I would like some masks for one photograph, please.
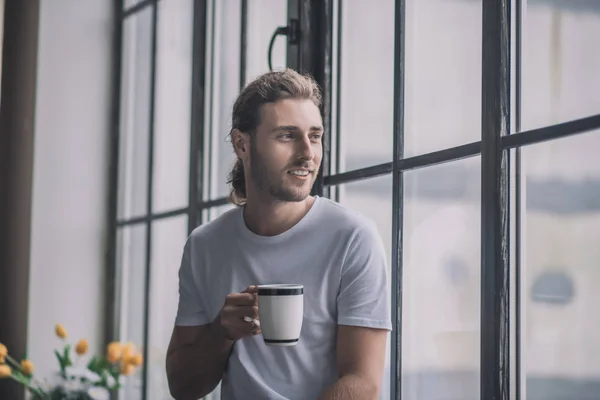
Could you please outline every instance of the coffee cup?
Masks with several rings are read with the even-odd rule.
[[[304,303],[303,298],[304,285],[296,284],[269,284],[267,285],[258,285],[258,306],[260,325],[264,343],[270,346],[295,346],[298,342],[302,328]]]

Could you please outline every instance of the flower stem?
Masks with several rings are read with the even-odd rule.
[[[42,398],[48,398],[48,395],[45,393],[39,388],[34,387],[29,384],[18,377],[11,374],[9,377],[19,383],[26,387],[29,391],[36,394]]]
[[[12,364],[13,368],[18,369],[20,372],[21,370],[20,363],[19,363],[15,360],[9,355],[7,353],[6,358],[6,360],[9,361],[10,364]]]
[[[27,387],[27,389],[35,393],[41,397],[48,397],[48,395],[41,391],[41,389],[33,386],[27,381],[26,381],[19,376],[16,376],[11,374],[11,378]],[[13,367],[23,378],[27,378],[23,372],[21,367],[19,363],[13,358],[7,354],[6,359]],[[39,386],[39,381],[38,383],[36,379],[35,381]]]

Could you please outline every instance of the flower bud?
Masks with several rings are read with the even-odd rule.
[[[6,378],[10,376],[11,376],[12,372],[9,366],[7,365],[0,365],[0,378]]]
[[[135,368],[133,365],[126,363],[121,365],[120,373],[125,376],[128,376],[132,374]]]
[[[28,376],[29,376],[33,375],[34,367],[33,363],[31,361],[27,360],[22,360],[20,365],[23,373],[24,374]]]
[[[67,332],[63,325],[61,324],[56,324],[55,328],[55,332],[58,337],[62,339],[65,339],[67,336]]]
[[[114,364],[120,360],[122,355],[122,347],[120,343],[118,342],[111,342],[107,347],[107,352],[106,357],[109,362]]]
[[[85,339],[81,339],[76,345],[75,350],[78,355],[83,355],[87,353],[89,346],[88,341]]]
[[[126,363],[130,363],[131,358],[135,355],[135,349],[132,343],[129,342],[122,347],[122,351],[121,360]]]
[[[138,354],[140,353],[136,354],[132,357],[131,356],[130,363],[133,365],[137,367],[141,366],[143,362],[143,358],[142,354]]]

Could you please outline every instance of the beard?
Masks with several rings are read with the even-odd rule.
[[[270,171],[269,168],[256,151],[253,145],[251,151],[250,173],[253,181],[260,191],[268,194],[276,200],[284,202],[300,202],[306,199],[310,194],[318,169],[313,170],[310,181],[301,182],[298,184],[287,182],[281,175],[281,171]],[[306,162],[299,161],[291,167],[308,167]]]

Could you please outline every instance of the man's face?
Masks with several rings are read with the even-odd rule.
[[[265,104],[262,108],[261,123],[257,128],[251,143],[250,160],[250,172],[252,180],[258,190],[271,196],[279,201],[292,202],[299,202],[308,197],[317,175],[322,157],[322,141],[323,131],[322,120],[318,107],[310,100],[285,99],[272,103]]]

